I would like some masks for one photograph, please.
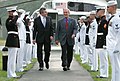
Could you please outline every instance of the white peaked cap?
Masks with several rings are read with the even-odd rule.
[[[96,11],[91,11],[90,14],[96,14]]]
[[[114,0],[110,1],[108,1],[107,4],[107,6],[117,5],[117,1],[116,0],[112,1]]]
[[[97,10],[102,9],[106,9],[106,7],[104,6],[95,6]]]
[[[17,10],[17,6],[13,6],[9,7],[6,7],[7,11],[10,11]]]
[[[80,19],[86,19],[86,16],[81,16]]]
[[[25,10],[23,9],[18,9],[17,12],[21,13],[25,13]]]
[[[30,13],[30,11],[29,11],[25,13],[25,15],[29,15]]]
[[[30,16],[27,16],[26,19],[30,19]]]

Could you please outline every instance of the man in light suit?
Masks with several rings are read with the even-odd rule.
[[[70,70],[70,68],[69,68],[72,61],[73,56],[73,52],[74,40],[75,35],[77,31],[77,25],[74,19],[70,18],[69,15],[70,14],[69,9],[63,9],[64,18],[58,21],[58,25],[56,30],[55,41],[57,45],[60,41],[60,43],[62,50],[62,57],[61,55],[62,62],[62,66],[64,71]]]
[[[54,29],[52,25],[52,19],[51,18],[47,16],[47,13],[46,8],[42,8],[38,11],[40,12],[40,16],[35,19],[34,21],[34,25],[33,28],[34,26],[33,37],[33,43],[35,43],[36,41],[37,45],[37,57],[39,64],[39,68],[40,66],[39,70],[42,71],[44,66],[43,59],[43,57],[42,48],[44,44],[44,49],[45,55],[44,59],[46,66],[47,69],[49,69],[49,60],[51,48],[51,41],[53,38],[53,33]]]

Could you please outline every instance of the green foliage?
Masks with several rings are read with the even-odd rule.
[[[0,40],[0,46],[4,46],[5,44],[5,40],[1,39]]]
[[[111,81],[111,67],[109,62],[109,77],[107,78],[96,78],[96,75],[99,75],[99,71],[97,72],[89,72],[91,76],[94,80],[95,81]],[[89,64],[83,64],[82,65],[81,60],[79,55],[75,55],[75,59],[78,61],[81,66],[87,70],[90,70],[90,66],[87,65]]]
[[[4,2],[0,2],[0,17],[2,21],[1,20],[3,27],[3,38],[5,39],[7,35],[7,33],[6,29],[5,24],[7,17],[8,14],[6,10],[6,7],[3,7],[4,6],[10,5],[23,2],[28,1],[32,1],[30,0],[8,0]],[[22,8],[27,11],[31,11],[30,12],[31,15],[36,9],[40,8],[40,7],[44,1],[47,1],[45,0],[31,0],[34,2],[29,2],[21,4],[17,4],[18,8],[18,9]],[[16,6],[15,4],[14,6]],[[1,8],[2,6],[3,8]]]

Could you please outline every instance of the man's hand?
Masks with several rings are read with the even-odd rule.
[[[74,35],[73,33],[72,38],[75,38],[75,34]]]
[[[50,40],[53,40],[53,36],[50,36]]]
[[[59,41],[56,40],[55,42],[58,46],[59,45]]]
[[[33,40],[33,44],[37,43],[36,42],[36,40]]]

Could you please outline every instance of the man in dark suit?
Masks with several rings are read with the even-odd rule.
[[[33,28],[34,26],[33,37],[33,43],[35,43],[36,41],[37,45],[37,57],[39,64],[40,69],[38,70],[42,71],[44,66],[43,59],[43,55],[42,50],[43,44],[44,46],[44,50],[45,54],[44,61],[46,65],[46,68],[49,69],[49,60],[51,48],[51,41],[53,38],[53,32],[54,28],[52,26],[52,19],[46,15],[48,14],[47,13],[46,8],[42,8],[39,10],[40,16],[35,19],[34,21],[34,25]]]
[[[74,40],[75,35],[77,31],[77,25],[75,20],[69,17],[69,12],[70,14],[69,9],[63,9],[64,18],[58,21],[58,25],[56,30],[55,41],[57,45],[60,41],[60,43],[62,50],[62,57],[61,55],[62,62],[62,66],[64,71],[70,70],[70,68],[69,68],[72,61],[73,56],[73,52]]]

